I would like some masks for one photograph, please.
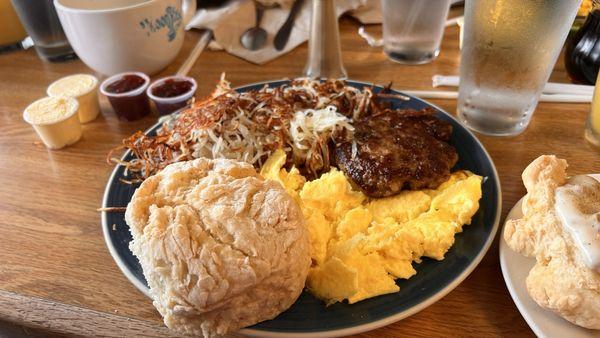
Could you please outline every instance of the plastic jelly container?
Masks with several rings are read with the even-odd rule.
[[[148,87],[147,92],[147,96],[150,97],[155,104],[160,115],[165,115],[170,114],[188,105],[189,104],[197,89],[197,83],[192,77],[180,76],[175,75],[162,78],[157,80]]]
[[[76,142],[82,137],[82,129],[78,114],[79,105],[76,99],[64,96],[66,97],[46,97],[38,100],[30,104],[24,111],[23,116],[24,120],[32,126],[40,138],[46,146],[51,149],[59,149]]]
[[[98,96],[98,80],[95,76],[88,74],[74,74],[57,80],[50,85],[47,89],[47,94],[52,97],[63,96],[69,96],[75,98],[79,104],[78,116],[81,123],[86,123],[96,119],[100,111]]]
[[[100,87],[101,93],[107,97],[117,116],[121,117],[129,121],[136,120],[142,118],[150,113],[150,107],[148,98],[146,95],[146,90],[150,82],[149,78],[146,74],[139,72],[125,72],[110,77],[103,82]]]

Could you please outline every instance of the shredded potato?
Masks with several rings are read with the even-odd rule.
[[[259,90],[253,90],[242,93],[233,90],[223,76],[214,92],[205,99],[197,101],[189,108],[164,120],[154,136],[146,135],[140,131],[123,140],[123,145],[114,149],[108,156],[109,161],[125,166],[128,179],[122,182],[131,183],[138,182],[156,173],[171,163],[203,157],[212,158],[228,158],[247,162],[259,168],[273,151],[280,148],[284,149],[288,156],[288,165],[296,165],[304,175],[313,178],[330,169],[331,163],[330,159],[331,147],[338,143],[351,140],[353,135],[352,121],[362,116],[376,115],[387,108],[384,104],[375,102],[376,96],[387,97],[386,93],[374,94],[369,86],[361,90],[347,85],[342,80],[313,80],[305,78],[293,80],[288,84],[273,88],[265,86]],[[113,156],[114,151],[129,149],[134,158],[125,162]]]
[[[330,169],[323,166],[329,163],[328,159],[323,159],[322,156],[328,157],[329,153],[328,143],[330,139],[335,140],[337,135],[346,133],[346,136],[351,137],[353,133],[354,129],[347,117],[337,112],[336,106],[328,106],[319,110],[309,109],[296,112],[290,123],[290,133],[292,141],[292,154],[294,163],[305,163],[306,168],[310,173],[315,174],[321,171],[327,171]]]

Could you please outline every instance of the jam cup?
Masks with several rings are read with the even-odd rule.
[[[107,97],[116,115],[129,121],[137,120],[149,114],[150,110],[149,101],[146,95],[146,90],[150,82],[149,78],[146,74],[139,72],[125,72],[110,77],[103,81],[100,87],[101,93]]]
[[[189,104],[190,100],[194,95],[197,89],[197,83],[193,78],[184,76],[175,75],[162,78],[157,80],[150,85],[146,91],[147,95],[155,104],[160,115],[168,115],[184,107]]]

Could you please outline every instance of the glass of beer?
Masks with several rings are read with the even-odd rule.
[[[585,127],[585,136],[586,140],[596,147],[600,147],[600,80],[600,72],[597,78],[592,101],[590,113]]]
[[[466,126],[480,133],[491,135],[515,135],[521,133],[528,125],[543,88],[550,75],[576,15],[581,0],[538,0],[534,1],[514,0],[479,0],[465,2],[465,15],[463,47],[461,53],[459,96],[457,110],[459,118]]]
[[[27,35],[19,20],[14,10],[10,0],[0,0],[0,22],[2,22],[4,26],[0,31],[0,52],[14,50],[18,45]]]
[[[443,36],[445,24],[450,5],[450,0],[382,0],[383,38],[384,51],[392,61],[407,64],[420,64],[432,61],[439,53],[440,44]]]

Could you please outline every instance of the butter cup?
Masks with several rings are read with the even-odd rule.
[[[69,96],[74,98],[77,100],[79,105],[78,115],[80,123],[87,123],[93,121],[99,115],[100,109],[98,95],[99,80],[94,76],[89,74],[74,74],[59,79],[50,84],[47,89],[47,93],[49,97]],[[58,83],[68,80],[69,77],[84,75],[93,79],[93,86],[88,90],[77,95],[70,95],[67,93],[61,92],[57,87]]]
[[[32,103],[24,110],[23,115],[24,120],[31,125],[47,148],[54,149],[61,149],[78,141],[82,135],[82,129],[78,114],[79,105],[76,99],[69,97],[64,97],[64,99],[72,101],[73,108],[65,115],[53,121],[48,121],[37,123],[31,118],[29,110],[34,105],[41,101],[50,99],[50,97],[45,97]]]

